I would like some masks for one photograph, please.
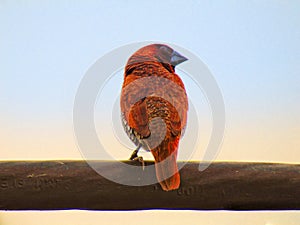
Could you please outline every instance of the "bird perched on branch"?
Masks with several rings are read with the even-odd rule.
[[[175,66],[187,60],[186,58],[168,46],[163,44],[151,44],[140,49],[131,56],[126,64],[120,102],[123,125],[127,134],[137,147],[129,159],[138,159],[138,152],[141,147],[149,151],[153,154],[155,161],[156,176],[163,190],[168,191],[178,189],[180,185],[180,177],[176,162],[179,142],[187,122],[188,100],[184,85],[181,79],[175,72]]]

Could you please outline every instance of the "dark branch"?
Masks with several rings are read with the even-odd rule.
[[[158,184],[140,187],[123,185],[107,180],[98,174],[83,161],[47,161],[43,162],[0,162],[0,210],[34,210],[77,209],[102,210],[128,210],[151,209],[183,209],[206,210],[285,210],[300,209],[300,165],[253,163],[213,163],[203,173],[198,170],[198,163],[187,163],[181,171],[181,186],[179,190],[170,192],[163,192]],[[125,175],[115,162],[98,161],[98,165],[103,166],[114,175],[127,179],[148,179],[154,176],[155,170],[147,168],[143,171],[140,166],[134,167],[130,174]],[[147,166],[154,162],[146,162]],[[137,162],[125,162],[132,164]]]

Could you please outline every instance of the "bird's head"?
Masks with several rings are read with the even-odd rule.
[[[175,66],[187,60],[189,60],[188,59],[177,52],[170,47],[166,45],[162,44],[153,44],[142,47],[138,50],[132,55],[128,61],[128,64],[142,63],[147,61],[158,62],[164,65],[165,66],[169,66],[174,70]]]

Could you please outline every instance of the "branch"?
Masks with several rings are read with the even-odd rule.
[[[171,192],[163,192],[158,184],[146,186],[128,186],[115,183],[104,178],[98,174],[84,161],[66,161],[16,162],[10,161],[8,162],[0,162],[0,210],[47,210],[70,209],[107,210],[171,209],[214,210],[287,210],[300,209],[300,165],[260,163],[212,163],[203,173],[198,170],[199,163],[194,162],[187,163],[181,170],[181,188]],[[155,171],[146,167],[144,172],[140,166],[135,166],[129,174],[124,174],[115,161],[97,161],[98,166],[103,166],[115,176],[120,176],[124,179],[146,179],[155,176]],[[125,162],[134,165],[140,165],[135,162]],[[146,161],[146,166],[154,163]]]

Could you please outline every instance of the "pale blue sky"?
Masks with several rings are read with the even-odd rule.
[[[208,65],[223,92],[227,114],[227,136],[224,141],[222,160],[268,160],[268,154],[272,154],[272,149],[276,150],[275,156],[269,159],[277,161],[295,159],[300,137],[300,104],[300,1],[237,1],[80,1],[0,1],[0,118],[1,150],[5,149],[4,158],[29,157],[30,153],[24,153],[24,149],[28,148],[40,157],[61,157],[76,156],[72,127],[72,110],[75,94],[81,79],[89,67],[104,54],[124,44],[149,40],[168,42],[179,45],[195,53]],[[286,147],[291,151],[290,157],[286,157]],[[235,152],[235,147],[244,153],[240,155]],[[252,147],[257,149],[257,154],[249,151]],[[49,153],[49,149],[56,149],[57,153]],[[281,138],[281,145],[273,141]]]

